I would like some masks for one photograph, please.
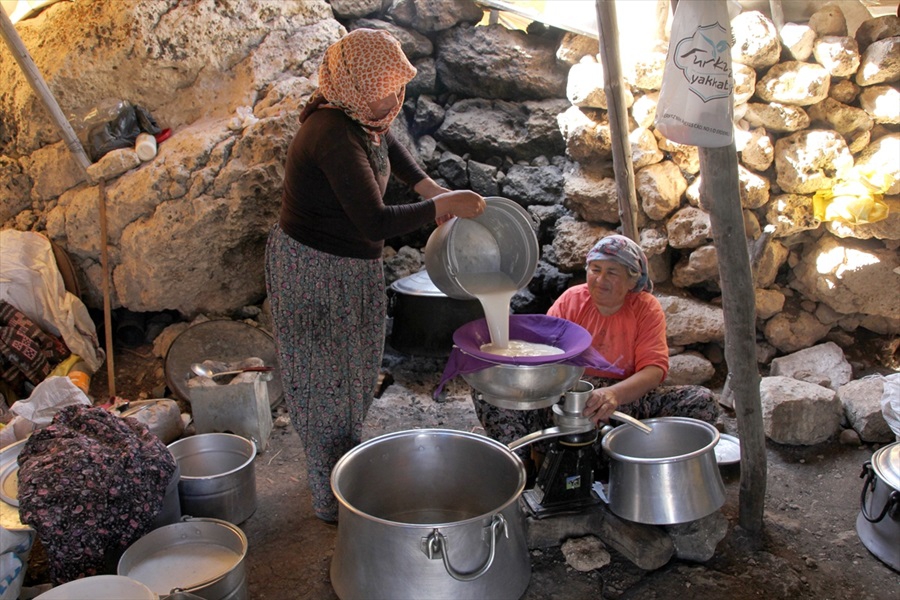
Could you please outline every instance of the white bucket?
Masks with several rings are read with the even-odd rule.
[[[65,583],[37,596],[35,600],[83,600],[89,598],[93,600],[158,600],[159,596],[142,583],[128,577],[116,575],[99,575],[75,580]]]

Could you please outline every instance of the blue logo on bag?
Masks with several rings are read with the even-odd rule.
[[[677,43],[674,53],[674,63],[682,71],[690,90],[705,102],[716,99],[729,97],[733,88],[733,80],[730,56],[731,45],[725,28],[715,22],[713,25],[699,26],[691,37],[683,38]]]

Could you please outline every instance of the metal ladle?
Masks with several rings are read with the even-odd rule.
[[[246,372],[268,372],[274,370],[274,367],[268,366],[254,366],[233,370],[217,372],[213,371],[210,367],[201,363],[195,363],[191,365],[191,370],[200,377],[214,378],[226,375],[234,375]]]
[[[615,410],[611,415],[610,418],[618,420],[629,424],[639,429],[646,434],[652,433],[652,428],[641,421],[629,415]]]

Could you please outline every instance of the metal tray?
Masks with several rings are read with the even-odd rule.
[[[732,435],[726,434],[720,434],[720,438],[715,448],[715,452],[717,463],[719,466],[736,464],[740,462],[740,442],[738,438]]]

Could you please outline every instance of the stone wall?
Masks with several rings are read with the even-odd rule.
[[[106,179],[114,306],[140,312],[174,310],[184,315],[234,313],[265,298],[262,268],[263,245],[278,208],[285,150],[296,128],[298,110],[316,85],[316,67],[325,48],[350,28],[385,28],[397,36],[419,73],[408,87],[405,111],[393,129],[433,176],[452,186],[508,197],[527,207],[539,223],[542,258],[532,283],[513,302],[519,312],[542,312],[564,287],[582,276],[585,250],[619,222],[610,151],[611,139],[597,41],[534,24],[527,33],[496,25],[475,27],[483,12],[468,0],[231,1],[94,3],[83,0],[57,4],[17,28],[65,113],[78,113],[109,98],[123,98],[148,109],[174,136],[160,145],[158,157],[142,164],[131,149],[113,151],[92,167],[93,176]],[[830,5],[805,22],[788,24],[780,37],[763,14],[747,10],[734,21],[737,138],[746,234],[759,263],[756,274],[760,362],[831,338],[846,348],[863,329],[890,339],[900,332],[900,259],[899,91],[900,24],[895,17],[866,21],[851,33],[840,10]],[[663,46],[631,60],[625,74],[641,236],[668,319],[670,343],[680,355],[677,359],[707,374],[720,358],[725,329],[718,300],[717,263],[707,214],[700,205],[697,149],[669,142],[654,131],[653,122],[665,55]],[[84,180],[8,52],[0,52],[0,80],[13,83],[0,91],[0,221],[3,227],[42,231],[67,250],[76,262],[88,306],[102,306],[99,260],[98,186]],[[869,224],[821,220],[812,209],[814,193],[831,187],[854,167],[872,182],[882,176],[888,218]],[[421,249],[431,229],[388,241],[386,271],[389,282],[421,268]],[[405,190],[390,186],[390,201],[414,201]]]

